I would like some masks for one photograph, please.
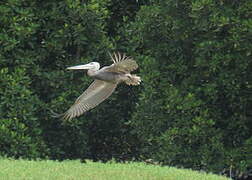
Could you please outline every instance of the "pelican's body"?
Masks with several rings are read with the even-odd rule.
[[[84,65],[75,66],[67,68],[71,70],[82,69],[88,69],[87,75],[95,79],[94,81],[82,95],[78,97],[74,104],[70,108],[70,109],[63,114],[63,119],[71,119],[79,116],[98,105],[110,96],[113,92],[119,83],[124,82],[129,85],[139,85],[141,81],[140,77],[135,75],[130,74],[130,72],[138,68],[137,63],[132,59],[123,55],[114,53],[111,57],[114,63],[110,66],[106,66],[100,69],[100,64],[97,62],[92,62],[88,64]]]
[[[96,79],[104,81],[111,82],[111,83],[116,82],[114,83],[118,82],[118,80],[124,76],[125,76],[124,74],[113,72],[108,72],[107,73],[106,68],[107,67],[103,68],[93,73],[92,74],[88,72],[88,75],[93,78]]]

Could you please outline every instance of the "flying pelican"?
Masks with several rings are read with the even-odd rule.
[[[128,85],[139,85],[141,81],[140,77],[134,74],[130,74],[130,72],[135,70],[138,68],[138,64],[130,57],[128,57],[124,54],[122,55],[119,53],[114,53],[113,55],[109,54],[113,62],[113,64],[109,66],[106,66],[100,69],[100,64],[97,62],[92,62],[88,64],[69,67],[66,69],[73,70],[78,70],[87,69],[87,75],[95,79],[92,83],[83,93],[83,94],[78,97],[73,105],[64,113],[62,115],[64,120],[70,120],[81,115],[87,111],[97,106],[111,95],[119,83],[125,82]]]

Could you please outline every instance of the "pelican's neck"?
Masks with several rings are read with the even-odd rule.
[[[93,69],[89,69],[87,72],[88,76],[92,77],[96,75],[96,72],[99,70]]]

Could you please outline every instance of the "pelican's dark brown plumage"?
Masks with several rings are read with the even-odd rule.
[[[141,81],[140,77],[129,73],[132,71],[136,70],[138,67],[137,63],[131,58],[126,56],[119,53],[115,53],[110,56],[113,62],[113,64],[109,66],[106,66],[100,69],[100,64],[97,62],[92,62],[88,64],[84,65],[74,66],[66,69],[88,69],[87,75],[95,79],[91,85],[84,91],[82,95],[78,97],[74,104],[63,114],[63,118],[67,120],[77,117],[81,115],[87,111],[97,106],[106,99],[112,94],[119,83],[124,82],[129,85],[139,85]]]

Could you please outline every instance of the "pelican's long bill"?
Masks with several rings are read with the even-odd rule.
[[[93,67],[93,65],[92,65],[89,63],[90,64],[80,65],[69,67],[66,69],[73,70],[85,69],[89,69]]]

